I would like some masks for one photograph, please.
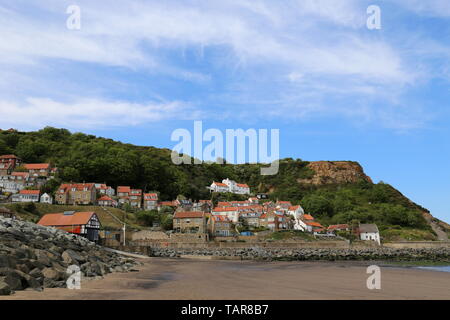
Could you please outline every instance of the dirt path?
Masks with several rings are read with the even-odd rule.
[[[32,291],[18,292],[12,296],[0,298],[5,299],[155,299],[216,299],[220,300],[235,299],[369,299],[450,299],[450,273],[424,270],[381,267],[381,290],[368,290],[366,284],[367,278],[366,265],[349,262],[269,262],[233,261],[205,261],[151,258],[146,260],[139,272],[111,274],[101,280],[82,282],[82,290],[56,289],[46,289],[42,293]]]
[[[442,229],[435,221],[434,223],[432,216],[429,214],[424,215],[424,216],[427,221],[431,226],[434,232],[437,234],[438,240],[443,241],[449,241],[447,233],[444,231]]]

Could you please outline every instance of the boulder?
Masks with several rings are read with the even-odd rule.
[[[0,281],[0,296],[3,295],[10,295],[12,291],[11,290],[10,286],[5,282],[1,280]]]

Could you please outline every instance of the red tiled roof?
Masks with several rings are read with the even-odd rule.
[[[159,203],[161,204],[159,205],[164,206],[176,206],[176,204],[172,201],[163,201]]]
[[[328,226],[328,230],[336,230],[345,229],[349,229],[349,225],[347,224],[339,224],[337,225],[332,225]]]
[[[176,212],[174,216],[174,218],[178,219],[183,218],[201,218],[205,216],[204,212],[196,211],[188,211],[184,212]]]
[[[218,186],[221,186],[228,187],[226,184],[218,182],[214,182],[212,183]]]
[[[59,188],[58,189],[58,193],[65,193],[71,189],[75,188],[78,191],[83,191],[85,187],[86,188],[89,190],[91,190],[94,186],[94,184],[92,183],[76,183],[72,184],[61,184]],[[63,192],[60,191],[63,190]]]
[[[304,219],[309,220],[314,220],[314,219],[311,215],[307,214],[304,214],[303,217]]]
[[[102,197],[97,200],[99,201],[113,201],[113,199],[106,195],[102,196]]]
[[[157,200],[158,198],[158,197],[157,193],[144,193],[144,200]]]
[[[21,159],[17,157],[18,156],[12,155],[2,155],[1,154],[0,159]]]
[[[237,183],[236,185],[239,187],[244,188],[248,188],[250,187],[246,184]]]
[[[77,212],[72,215],[65,215],[62,213],[47,214],[42,217],[38,223],[39,225],[50,226],[63,226],[80,225],[84,225],[88,223],[91,218],[96,212]]]
[[[217,208],[218,207],[226,207],[231,206],[231,203],[229,202],[218,202]]]
[[[238,211],[238,208],[236,207],[217,207],[213,209],[213,212],[225,212],[234,211]]]
[[[288,210],[290,211],[294,211],[298,209],[300,206],[298,205],[294,206],[290,206]]]
[[[22,190],[18,193],[22,194],[33,195],[38,195],[40,194],[40,190]]]
[[[129,193],[131,190],[132,189],[128,186],[118,186],[117,191],[119,193]]]
[[[12,171],[11,176],[15,176],[28,177],[29,175],[29,173],[27,172],[13,172]]]
[[[47,169],[51,166],[50,165],[49,163],[37,163],[33,164],[26,164],[24,165],[25,169],[30,170],[36,170]]]
[[[316,222],[306,222],[307,225],[315,227],[319,227],[321,228],[323,227],[320,223]]]

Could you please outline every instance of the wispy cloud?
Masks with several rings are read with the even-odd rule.
[[[141,87],[141,81],[158,82],[158,86],[168,83],[163,95],[169,101],[191,101],[197,109],[215,108],[210,114],[235,116],[239,114],[284,117],[318,116],[339,114],[353,118],[355,114],[392,127],[391,118],[399,118],[412,122],[396,112],[399,99],[420,82],[430,79],[431,64],[422,57],[440,58],[446,55],[447,46],[437,43],[419,51],[417,37],[407,33],[396,34],[391,25],[388,31],[370,31],[365,28],[369,1],[349,0],[290,0],[281,2],[257,0],[202,1],[154,1],[130,0],[126,2],[81,0],[76,3],[81,7],[82,29],[77,31],[67,30],[65,9],[72,2],[56,0],[44,0],[30,6],[28,1],[4,0],[0,8],[0,70],[12,80],[0,82],[0,93],[20,109],[33,104],[57,104],[61,101],[117,101],[116,90],[99,82],[103,73],[106,84],[113,78],[127,83],[130,88]],[[431,7],[426,7],[419,1],[412,0],[407,10],[422,14],[436,14],[445,15],[449,7],[446,1],[431,0]],[[100,68],[96,75],[96,82],[76,74],[77,66]],[[145,106],[141,99],[138,103],[121,85],[121,103],[137,106]],[[53,85],[58,76],[76,84],[76,90],[66,86],[63,91]],[[57,75],[58,67],[65,62],[71,63],[74,71]],[[147,110],[151,116],[135,121],[153,121],[159,117]],[[95,119],[85,119],[85,125],[97,125]],[[40,97],[37,103],[34,99],[23,102],[29,96]],[[36,87],[46,87],[41,94],[36,94]],[[49,80],[50,73],[44,69],[51,65],[53,69]],[[147,80],[149,75],[158,75],[158,79]],[[194,83],[185,87],[180,81]],[[133,118],[127,117],[128,124],[134,123]],[[264,108],[272,102],[273,108]],[[114,111],[117,105],[108,105]],[[93,94],[94,85],[99,93]],[[17,88],[11,91],[7,86]]]
[[[0,101],[0,108],[2,115],[0,119],[0,127],[7,128],[12,127],[26,129],[37,129],[46,126],[64,126],[71,129],[77,129],[117,127],[131,126],[171,119],[195,119],[201,116],[200,112],[181,102],[139,104],[122,101],[105,101],[89,99],[83,99],[76,101],[64,103],[44,98],[29,98],[21,104],[5,101]]]

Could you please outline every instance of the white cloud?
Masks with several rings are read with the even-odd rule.
[[[4,0],[9,6],[0,7],[0,72],[8,71],[12,79],[30,78],[25,66],[32,70],[46,66],[48,62],[65,60],[76,63],[90,63],[94,66],[123,67],[130,71],[158,73],[202,85],[212,82],[221,76],[217,71],[234,69],[237,76],[227,79],[227,85],[212,94],[229,98],[220,101],[219,112],[237,115],[229,106],[230,102],[247,103],[246,113],[252,115],[260,102],[264,104],[266,93],[277,107],[282,106],[279,112],[271,110],[272,115],[304,116],[310,114],[350,114],[355,106],[333,108],[323,104],[325,95],[329,100],[354,99],[355,104],[367,97],[385,97],[384,102],[390,102],[407,87],[415,85],[418,80],[429,77],[428,69],[413,63],[416,53],[388,39],[382,32],[369,31],[365,28],[367,1],[353,0],[291,0],[283,1],[243,0],[213,1],[157,1],[131,0],[124,2],[82,0],[76,1],[81,8],[82,28],[78,31],[66,30],[65,10],[70,1],[51,0],[41,1],[34,6],[35,14],[15,10],[27,5],[28,1]],[[24,96],[13,97],[13,101],[24,101],[25,97],[40,95],[26,91],[34,85],[28,80],[13,82],[18,88],[15,92],[25,91]],[[65,97],[79,96],[79,92],[44,92],[49,104],[57,104]],[[198,61],[208,64],[209,68],[195,68],[191,52],[198,52]],[[85,100],[81,105],[90,105],[85,101],[107,101],[108,92],[101,92],[101,97],[92,97]],[[207,100],[201,89],[188,96],[194,101]],[[432,0],[434,10],[446,10],[445,2]],[[0,81],[0,94],[8,95],[8,82]],[[37,87],[43,87],[46,83],[45,75],[36,78]],[[154,121],[159,113],[152,109],[146,121]],[[129,124],[146,120],[127,116],[126,120]],[[367,114],[367,105],[363,105],[356,114]],[[88,125],[99,125],[91,118],[83,120]],[[13,74],[14,66],[20,66],[20,77]],[[37,102],[29,101],[18,106],[22,108]],[[86,81],[86,91],[92,95],[90,84]],[[418,11],[422,10],[419,1],[414,1]],[[82,86],[85,79],[78,79],[77,85]],[[265,82],[260,79],[263,75],[267,76]],[[122,103],[137,106],[129,101]],[[236,84],[241,90],[236,94]],[[212,51],[221,53],[210,56]],[[84,122],[78,117],[78,125]],[[174,96],[167,100],[178,100]],[[286,113],[286,109],[294,112]]]
[[[5,101],[0,101],[0,127],[6,128],[37,129],[46,126],[50,126],[63,127],[71,129],[76,129],[135,126],[158,121],[172,119],[196,119],[202,115],[199,111],[181,102],[157,103],[138,104],[121,101],[108,101],[89,99],[82,99],[72,102],[66,103],[43,98],[32,98],[26,99],[25,103],[17,103]]]

